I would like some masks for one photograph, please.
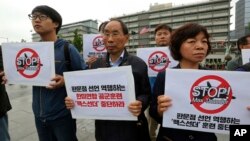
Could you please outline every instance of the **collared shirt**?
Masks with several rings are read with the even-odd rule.
[[[121,63],[124,56],[124,49],[123,51],[119,58],[114,62],[111,61],[111,58],[109,58],[110,66],[113,67],[118,67]]]

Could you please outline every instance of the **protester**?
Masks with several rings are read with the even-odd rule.
[[[64,102],[64,98],[66,97],[66,90],[64,84],[63,72],[67,71],[82,70],[86,67],[82,58],[77,50],[74,46],[63,39],[59,39],[57,36],[62,24],[62,19],[60,14],[54,9],[45,5],[41,5],[34,8],[29,16],[32,22],[33,27],[36,33],[40,35],[42,41],[50,41],[54,42],[55,62],[55,70],[56,76],[51,79],[51,83],[47,87],[33,86],[32,92],[33,94],[33,110],[35,117],[35,121],[36,127],[40,141],[77,141],[76,132],[76,120],[72,118],[70,110],[66,109]],[[66,55],[67,51],[69,55],[69,59],[68,61]],[[65,49],[66,45],[68,48]]]
[[[0,48],[0,83],[1,81],[0,88],[0,141],[10,141],[10,138],[8,130],[8,119],[7,112],[11,109],[11,105],[7,94],[3,80],[2,76],[3,77],[4,75],[3,68],[2,53]]]
[[[249,72],[250,70],[250,62],[247,63],[237,68],[236,71],[242,71]],[[250,112],[250,106],[247,106],[247,108]]]
[[[173,32],[171,39],[170,51],[172,55],[175,60],[179,61],[179,64],[173,68],[178,69],[204,69],[200,64],[209,53],[211,49],[211,46],[209,40],[209,35],[205,27],[198,24],[193,23],[189,23],[180,27]],[[162,127],[162,122],[163,112],[167,111],[171,106],[173,104],[180,104],[175,101],[175,103],[171,102],[171,97],[167,95],[164,95],[165,81],[165,71],[158,73],[154,87],[154,92],[151,105],[150,106],[150,115],[157,121],[161,124],[157,138],[157,141],[169,140],[178,141],[196,140],[199,141],[216,141],[217,139],[214,133],[209,133],[180,129],[168,128]]]
[[[103,35],[104,31],[104,29],[106,25],[109,21],[105,21],[101,23],[98,29],[99,33]]]
[[[165,24],[160,24],[157,26],[156,27],[154,32],[155,36],[156,46],[161,47],[166,47],[170,45],[171,36],[172,30],[172,28]]]
[[[236,71],[250,71],[250,62],[247,63],[237,68]]]
[[[150,141],[148,129],[148,125],[147,120],[144,114],[144,110],[148,107],[149,103],[150,92],[151,92],[147,71],[147,67],[145,62],[141,59],[135,56],[129,55],[125,48],[125,45],[129,39],[129,35],[127,26],[120,20],[116,19],[111,19],[106,25],[104,29],[103,38],[104,43],[108,53],[106,59],[99,59],[93,63],[92,68],[98,68],[115,67],[131,65],[133,73],[135,87],[136,101],[130,103],[128,107],[129,110],[133,115],[138,117],[138,121],[125,121],[103,120],[95,120],[95,136],[97,141]],[[70,109],[74,107],[74,103],[71,98],[67,97],[65,100],[66,106]]]
[[[168,47],[170,45],[170,41],[171,37],[172,28],[165,24],[160,24],[158,25],[157,25],[154,32],[156,45],[158,47]],[[158,124],[154,119],[149,116],[148,121],[149,119],[149,127],[150,137],[152,141],[155,140],[156,136],[156,132],[158,127]],[[149,77],[151,88],[152,90],[156,79],[156,77]]]
[[[242,49],[250,49],[250,34],[245,36],[244,36],[238,39],[237,41],[237,45],[239,52],[241,52]],[[239,66],[243,65],[242,61],[242,57],[241,54],[239,54],[237,57],[231,60],[227,63],[226,69],[229,70],[234,70],[238,68]]]

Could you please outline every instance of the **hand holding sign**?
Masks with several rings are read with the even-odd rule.
[[[66,108],[69,109],[73,109],[75,105],[73,99],[71,99],[71,98],[67,96],[65,99]]]
[[[52,82],[48,84],[50,85],[46,87],[49,89],[54,89],[59,88],[63,86],[64,86],[64,80],[63,76],[59,75],[56,75],[55,77],[51,79]]]
[[[250,112],[250,106],[247,106],[247,108]]]
[[[172,101],[170,97],[166,95],[161,95],[157,97],[158,108],[157,106],[158,113],[161,117],[162,116],[164,111],[165,111],[172,105]]]
[[[142,102],[137,100],[135,102],[131,102],[128,107],[130,112],[135,116],[139,116],[141,112],[142,106]]]
[[[2,70],[0,73],[1,81],[0,79],[1,84],[5,84],[7,81],[7,80],[4,75],[4,72]]]

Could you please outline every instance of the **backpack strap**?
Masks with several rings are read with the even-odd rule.
[[[67,68],[68,71],[72,71],[71,64],[71,62],[69,50],[69,43],[67,42],[65,42],[64,46],[64,50],[65,64]]]

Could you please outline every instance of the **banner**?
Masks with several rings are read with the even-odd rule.
[[[148,67],[148,73],[149,77],[156,77],[158,73],[159,72],[163,71],[167,68],[171,68],[177,66],[178,62],[174,60],[170,54],[170,51],[168,47],[151,47],[149,48],[137,48],[137,56],[144,60]]]
[[[54,42],[32,42],[30,43],[3,43],[2,45],[2,49],[4,69],[5,74],[7,79],[8,79],[7,83],[10,84],[34,85],[37,86],[46,86],[50,83],[52,78],[55,77],[55,73],[54,52]]]
[[[103,37],[99,34],[84,34],[83,37],[83,57],[85,60],[89,59],[87,58],[91,56],[95,56],[99,58],[100,58],[106,55],[106,51],[107,53],[105,46],[103,42]]]
[[[76,106],[71,110],[73,118],[99,119],[110,120],[137,120],[137,117],[133,116],[131,112],[129,112],[128,107],[129,103],[135,101],[135,95],[134,80],[132,72],[131,66],[126,66],[122,67],[104,68],[90,70],[79,71],[69,72],[64,72],[64,77],[68,96],[72,98]]]
[[[249,87],[250,81],[248,72],[217,71],[198,70],[184,69],[166,69],[165,88],[165,93],[171,97],[172,101],[172,106],[168,110],[164,112],[163,119],[163,127],[175,128],[199,131],[229,134],[229,125],[248,124],[250,123],[250,112],[245,108],[250,105],[249,101],[250,97],[249,93],[250,89]]]

